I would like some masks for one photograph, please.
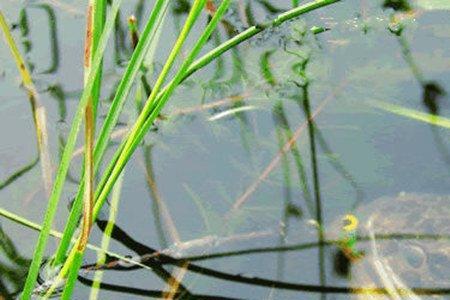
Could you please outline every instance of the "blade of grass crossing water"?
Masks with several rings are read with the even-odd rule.
[[[98,253],[97,265],[101,265],[105,263],[107,258],[106,253],[108,249],[111,238],[112,232],[116,221],[120,198],[124,174],[124,171],[117,181],[113,189],[111,199],[111,206],[110,208],[108,222],[104,231],[101,246],[102,251]],[[103,271],[99,270],[95,272],[93,280],[94,282],[92,286],[89,299],[94,300],[98,299],[99,290],[101,281],[102,281]]]
[[[92,218],[93,202],[94,176],[93,150],[95,130],[95,116],[94,111],[98,102],[98,97],[100,92],[101,66],[96,78],[91,96],[88,98],[85,110],[85,149],[83,177],[84,188],[83,201],[83,216],[81,226],[81,233],[74,248],[75,254],[67,259],[53,284],[46,293],[44,299],[50,298],[59,283],[64,281],[67,276],[63,290],[62,299],[69,299],[73,291],[79,268],[81,264],[85,249],[88,243],[89,237],[93,222]],[[93,59],[93,54],[97,49],[98,42],[103,26],[102,20],[103,18],[102,13],[103,1],[89,0],[86,19],[85,49],[84,54],[84,85],[87,85]],[[100,19],[96,22],[95,18]]]
[[[97,85],[97,92],[93,91],[87,103],[85,110],[85,136],[84,179],[85,190],[84,188],[83,214],[80,238],[77,240],[76,251],[72,261],[67,261],[64,265],[61,274],[64,278],[68,271],[68,275],[61,299],[70,299],[73,291],[86,246],[88,242],[91,229],[93,224],[92,217],[93,206],[94,174],[93,169],[94,165],[93,158],[93,149],[95,129],[94,111],[95,103],[99,102],[94,97],[99,95],[99,85]],[[94,42],[94,32],[97,32],[97,40],[100,32],[99,28],[94,28],[94,24],[101,27],[104,25],[99,22],[94,23],[95,11],[98,11],[97,3],[100,3],[101,1],[90,0],[88,6],[87,24],[85,46],[85,60],[84,65],[85,71],[84,84],[86,85],[92,62],[92,54],[96,49]],[[50,288],[48,295],[53,294]],[[99,79],[101,73],[99,73],[96,79]]]
[[[61,161],[49,201],[49,203],[45,214],[41,232],[38,239],[33,258],[27,277],[22,295],[22,299],[26,300],[30,299],[38,274],[46,246],[50,230],[65,180],[70,163],[86,105],[89,98],[91,96],[94,85],[95,79],[99,71],[103,55],[106,45],[114,24],[114,21],[120,6],[121,0],[114,0],[111,11],[106,22],[105,27],[99,42],[98,48],[94,56],[91,71],[89,75],[87,84],[83,92],[76,112],[74,118]]]
[[[42,231],[42,226],[27,219],[4,209],[0,208],[0,216],[10,220],[16,223],[24,226],[36,231]],[[92,244],[88,244],[87,247],[89,249],[98,252],[103,252],[110,256],[134,265],[139,266],[144,269],[151,271],[151,268],[143,264],[126,257],[126,256],[121,255],[114,252],[109,251],[103,248],[104,247],[100,248]],[[59,239],[63,236],[61,232],[55,230],[51,230],[50,233],[51,236]]]
[[[151,98],[156,96],[169,72],[185,41],[188,35],[204,6],[207,0],[196,0],[194,3],[188,16],[182,31],[161,72],[154,86],[153,91],[136,123],[131,132],[135,132],[139,130],[139,122],[145,122],[145,112],[150,110],[154,100]],[[54,285],[47,292],[46,297],[50,297],[58,282],[67,276],[67,273],[70,269],[70,274],[78,273],[79,268],[78,261],[83,254],[84,249],[80,246],[85,235],[82,234],[79,240],[80,244],[73,248],[68,257]],[[115,171],[118,177],[123,168],[121,168],[119,172]],[[66,297],[70,297],[70,290],[69,290]],[[72,288],[69,283],[67,285],[71,290]],[[114,177],[113,186],[117,177]],[[95,213],[94,219],[98,216]],[[128,145],[125,144],[125,150]]]
[[[205,44],[229,5],[229,0],[224,0],[215,15],[195,45],[193,49],[184,62],[175,76],[175,80],[172,81],[163,97],[159,99],[156,99],[162,84],[156,84],[139,117],[127,139],[124,141],[123,151],[115,153],[119,155],[117,161],[109,165],[107,171],[111,170],[110,174],[106,171],[97,189],[96,198],[96,203],[94,209],[94,219],[96,218],[112,186],[133,152],[141,141],[150,126],[176,87],[181,82],[183,75],[189,66],[198,54],[203,46]],[[189,24],[189,16],[186,25],[183,29],[171,55],[167,63],[172,63],[171,61],[181,48],[183,42],[193,24]],[[164,68],[157,82],[158,83],[164,80],[161,76],[165,76],[164,72],[168,72],[168,68]],[[205,5],[205,1],[202,1],[201,8]],[[191,12],[197,7],[193,6]],[[148,118],[151,114],[153,117]],[[154,111],[159,108],[159,111]]]
[[[132,143],[132,137],[138,133],[145,120],[146,115],[151,111],[153,103],[165,80],[189,33],[207,1],[205,0],[196,0],[193,5],[186,20],[185,24],[172,50],[169,55],[161,72],[143,109],[128,135],[128,138],[124,139],[124,140],[119,148],[120,152],[116,151],[115,157],[110,163],[98,186],[95,197],[96,201],[94,212],[94,220],[114,183],[123,168],[124,164],[120,164],[120,168],[114,167],[115,163],[124,162],[127,158],[122,154],[127,152]]]
[[[97,144],[95,148],[94,157],[97,164],[103,155],[108,143],[109,137],[116,123],[124,103],[145,56],[147,51],[155,38],[155,34],[164,17],[164,14],[169,4],[169,0],[158,0],[155,4],[148,22],[141,35],[138,43],[120,83],[103,126],[99,135]]]
[[[282,14],[278,15],[278,17],[270,21],[263,24],[253,26],[233,37],[207,53],[195,61],[189,66],[184,74],[183,74],[181,82],[182,82],[194,73],[204,67],[224,53],[243,42],[246,41],[259,33],[269,28],[279,26],[285,22],[300,16],[301,15],[319,8],[327,6],[342,0],[317,0],[292,9]],[[159,100],[175,80],[174,78],[165,88],[160,91],[157,97]]]
[[[194,73],[199,70],[224,53],[261,32],[269,28],[278,26],[301,15],[319,8],[327,6],[342,0],[316,0],[299,6],[279,15],[273,20],[253,26],[238,34],[207,53],[195,61],[188,69],[184,75],[183,80],[184,80]]]
[[[117,122],[119,115],[141,65],[146,53],[153,43],[155,39],[155,33],[162,22],[164,16],[169,4],[169,0],[158,0],[154,6],[148,21],[140,37],[139,41],[121,80],[104,123],[99,134],[94,150],[94,176],[99,166],[101,160],[106,150],[110,136]],[[55,259],[55,264],[62,263],[64,259],[71,240],[77,226],[77,221],[81,213],[84,183],[79,188],[74,203],[64,230],[64,235],[56,252]]]

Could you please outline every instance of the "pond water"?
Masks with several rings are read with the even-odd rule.
[[[165,273],[178,277],[187,292],[179,297],[239,299],[349,299],[351,282],[334,271],[334,246],[320,240],[317,228],[329,224],[382,196],[397,196],[400,192],[446,195],[450,193],[450,135],[444,121],[436,125],[431,113],[450,118],[450,10],[418,8],[414,15],[405,16],[389,8],[382,8],[383,1],[347,0],[316,10],[276,28],[267,30],[238,46],[193,75],[178,88],[163,111],[163,116],[149,133],[125,169],[117,211],[115,235],[108,246],[111,252],[147,262],[152,268],[129,268],[116,261],[103,275],[99,299],[130,299],[159,298],[158,291],[166,291]],[[13,28],[12,33],[32,70],[33,79],[47,113],[51,159],[56,169],[83,86],[82,65],[86,0],[43,0],[29,1],[1,0],[0,8]],[[0,208],[40,224],[48,204],[37,156],[36,140],[30,105],[8,47],[3,41],[0,45],[0,185]],[[108,110],[111,96],[131,53],[126,20],[132,14],[137,15],[141,29],[155,1],[125,0],[104,63],[102,94],[98,122],[100,126]],[[15,255],[29,260],[32,256],[38,233],[2,216],[1,223],[0,288],[5,298],[23,285],[25,271]],[[227,25],[241,32],[254,19],[261,22],[272,19],[280,12],[292,8],[292,0],[265,1],[235,0],[225,22],[205,47],[209,50],[227,39]],[[156,54],[154,70],[159,72],[186,15],[180,8],[185,1],[173,1]],[[62,231],[78,186],[83,156],[78,155],[72,162],[53,228]],[[112,154],[124,131],[136,118],[136,93],[133,89],[116,130],[117,135],[108,153]],[[83,270],[72,299],[88,299],[95,270]],[[99,246],[112,202],[110,198],[91,234],[90,243]],[[401,33],[388,30],[393,15],[403,18],[404,27]],[[96,262],[97,252],[88,249],[82,262],[87,266]],[[58,240],[51,238],[46,255],[52,255],[58,244]],[[194,31],[197,35],[208,20],[205,12]],[[314,26],[328,28],[325,32],[314,34],[308,29]],[[150,255],[156,250],[162,251],[162,258]],[[13,181],[10,176],[25,168]],[[416,119],[420,112],[426,114],[421,120]],[[77,148],[84,144],[80,137]]]

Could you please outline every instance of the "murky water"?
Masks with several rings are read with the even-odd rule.
[[[426,113],[433,112],[433,106],[423,104],[437,93],[431,88],[439,86],[444,92],[435,103],[440,117],[450,117],[450,25],[449,10],[422,10],[408,21],[400,36],[387,29],[393,11],[381,9],[381,1],[342,1],[310,13],[279,28],[265,32],[239,46],[191,77],[180,87],[164,109],[166,119],[158,122],[156,131],[151,131],[126,168],[116,222],[118,228],[109,248],[112,252],[149,262],[155,259],[154,250],[162,251],[158,257],[164,264],[153,269],[129,269],[116,261],[115,267],[127,270],[105,270],[99,299],[133,299],[158,297],[157,291],[167,290],[158,267],[176,275],[178,269],[184,288],[194,295],[249,299],[347,299],[350,281],[337,277],[333,271],[333,253],[328,246],[318,247],[317,221],[327,224],[380,196],[394,196],[403,191],[445,195],[450,193],[450,140],[447,129],[393,113],[387,103]],[[34,66],[33,77],[48,115],[48,128],[53,162],[56,166],[82,87],[82,63],[86,1],[24,1],[2,0],[1,8],[11,24],[17,24],[25,11],[30,31],[26,35],[18,27],[12,31],[28,62]],[[0,44],[0,154],[0,182],[36,160],[37,152],[31,110],[7,45]],[[0,190],[0,207],[37,223],[41,222],[47,204],[38,163]],[[126,18],[134,12],[138,1],[127,1],[120,13],[124,44],[120,43],[120,31],[116,31],[117,48],[112,41],[106,55],[100,117],[107,113],[109,97],[121,75],[129,53]],[[36,232],[3,218],[0,227],[24,258],[31,258],[37,236]],[[81,161],[80,156],[74,160],[53,228],[62,231],[70,202],[76,192]],[[172,13],[166,23],[155,69],[159,71],[184,16]],[[257,20],[262,21],[276,16],[260,1],[241,1],[234,3],[247,5]],[[83,272],[73,299],[87,299],[94,274],[93,270]],[[117,130],[123,129],[135,119],[136,110],[132,94]],[[237,9],[226,17],[239,31],[250,21]],[[210,40],[208,49],[227,38],[223,23],[219,34]],[[103,235],[98,226],[94,228],[90,243],[99,246]],[[9,292],[16,289],[3,269],[0,281]],[[321,25],[331,30],[313,36],[304,29]],[[8,255],[1,254],[1,265],[21,269]],[[96,263],[97,253],[88,249],[84,259],[86,265]],[[286,10],[291,7],[292,1],[271,1],[273,6]],[[281,150],[293,136],[296,140],[284,156]],[[145,1],[142,18],[147,17],[152,1]],[[53,253],[58,240],[50,240],[48,254]],[[242,109],[239,113],[220,114],[234,108]],[[193,259],[186,273],[185,257]],[[308,114],[315,116],[309,127],[306,121]],[[100,219],[106,220],[109,212],[105,209]],[[328,287],[339,287],[342,295]],[[203,26],[207,20],[206,14],[199,23]]]

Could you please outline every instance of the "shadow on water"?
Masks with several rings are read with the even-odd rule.
[[[386,294],[387,290],[383,288],[357,287],[344,287],[324,285],[312,285],[273,280],[255,277],[248,277],[241,275],[231,274],[211,269],[194,264],[193,262],[237,256],[253,254],[260,254],[272,252],[280,252],[301,251],[313,248],[335,247],[339,241],[323,241],[304,244],[275,247],[249,249],[232,252],[228,252],[182,258],[175,258],[156,250],[137,241],[115,224],[111,236],[111,237],[138,255],[132,259],[153,269],[161,270],[163,265],[186,266],[189,271],[210,277],[233,282],[237,282],[251,285],[271,287],[277,289],[297,290],[297,291],[346,294],[371,292],[377,294]],[[103,265],[91,264],[85,265],[81,268],[87,272],[98,270],[133,271],[143,267],[109,257],[108,262]],[[375,236],[377,240],[450,240],[450,236],[446,235],[424,234],[394,234],[380,235]],[[443,295],[450,294],[450,288],[420,288],[412,287],[411,290],[419,295]],[[144,292],[144,290],[131,288],[130,290],[123,287],[105,284],[104,288],[134,294]],[[92,281],[80,275],[79,277],[80,281],[86,284],[92,284]],[[97,221],[97,225],[104,231],[107,221]],[[149,296],[158,297],[160,292],[154,291],[149,291]],[[370,237],[360,236],[357,241],[370,241]],[[170,251],[176,251],[171,248]]]
[[[0,264],[0,296],[4,297],[4,299],[14,299],[14,296],[18,294],[22,289],[25,282],[25,276],[28,270],[31,261],[23,257],[19,252],[8,235],[4,231],[0,226],[0,250],[6,261],[4,259]]]
[[[20,178],[28,172],[32,170],[38,163],[39,161],[39,157],[35,159],[30,163],[20,168],[11,175],[2,181],[0,183],[0,190],[3,189],[11,184],[15,181]]]
[[[13,29],[17,27],[20,29],[22,44],[25,49],[25,54],[29,54],[32,49],[33,42],[28,34],[30,33],[29,16],[27,10],[40,10],[45,12],[47,18],[49,34],[50,44],[49,54],[50,60],[48,68],[38,73],[43,74],[52,74],[58,71],[60,60],[60,54],[58,41],[57,36],[57,24],[56,15],[53,8],[47,4],[40,4],[36,5],[32,4],[20,10],[20,18],[17,24],[12,25]],[[28,60],[27,63],[32,71],[34,68],[34,64]],[[35,43],[40,41],[34,41]]]
[[[416,62],[411,51],[411,47],[404,35],[404,30],[408,27],[402,21],[395,20],[395,17],[391,17],[393,20],[389,26],[389,30],[397,39],[401,49],[405,61],[409,67],[411,72],[416,80],[420,85],[422,89],[422,104],[429,113],[433,115],[440,115],[441,106],[446,106],[447,108],[449,104],[446,97],[447,96],[447,92],[438,82],[427,79],[424,73]],[[442,136],[440,135],[439,130],[436,126],[430,125],[434,141],[443,161],[448,167],[450,172],[450,151],[446,145]],[[406,12],[412,13],[413,10],[407,1],[386,1],[383,7],[388,7],[392,8],[396,11]]]

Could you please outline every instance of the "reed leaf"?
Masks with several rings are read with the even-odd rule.
[[[85,249],[88,242],[93,222],[92,220],[94,180],[94,173],[93,150],[95,130],[95,115],[94,111],[99,100],[101,76],[101,66],[92,92],[88,100],[85,110],[85,130],[84,183],[85,185],[83,207],[83,219],[80,238],[77,241],[76,250],[76,254],[72,262],[66,262],[60,274],[65,277],[65,272],[69,271],[66,285],[63,290],[62,299],[70,299],[72,294],[78,273],[78,269],[80,268]],[[96,1],[90,0],[88,6],[85,40],[84,75],[84,85],[86,86],[93,58],[93,54],[96,50],[101,33],[103,29],[103,9],[105,4],[103,0]],[[47,294],[52,295],[51,287]]]
[[[107,256],[106,256],[110,241],[114,225],[116,221],[120,198],[122,187],[124,171],[116,183],[113,189],[111,199],[111,207],[109,213],[108,222],[104,231],[101,244],[101,249],[102,251],[98,253],[97,265],[101,265],[105,263]],[[103,271],[99,270],[95,272],[95,273],[89,299],[94,300],[98,299],[98,295],[101,281],[102,281]]]
[[[153,104],[156,96],[162,85],[182,47],[184,42],[203,8],[207,0],[196,0],[194,3],[188,16],[184,27],[180,35],[161,72],[149,98],[132,130],[130,135],[133,136],[133,132],[139,131],[140,127],[138,122],[145,122],[145,113],[151,109],[151,104]],[[47,292],[46,296],[49,297],[52,293],[59,281],[64,280],[70,269],[70,274],[78,273],[79,267],[78,261],[82,255],[84,249],[77,244],[77,246],[73,247],[67,259],[54,284]],[[96,197],[97,200],[94,208],[93,219],[95,220],[98,214],[99,210],[94,210],[96,208],[102,207],[97,204],[105,202],[104,201],[100,202]],[[113,186],[125,164],[121,164],[120,171],[116,171],[117,177],[114,178]],[[85,236],[83,233],[78,240],[80,244]],[[70,297],[70,290],[66,293],[66,297]],[[127,144],[125,144],[124,149],[127,149]],[[69,289],[74,288],[69,285]],[[102,199],[106,200],[106,196]]]
[[[114,21],[120,6],[121,0],[113,0],[111,11],[106,22],[104,30],[100,39],[98,47],[93,60],[91,71],[89,74],[87,83],[80,100],[73,120],[71,128],[59,167],[50,197],[47,209],[45,214],[41,232],[38,239],[33,258],[27,277],[22,295],[22,300],[27,300],[31,298],[32,293],[43,257],[50,231],[64,184],[69,167],[76,141],[87,103],[93,91],[95,80],[99,71],[104,52],[111,32],[114,25]]]
[[[42,226],[27,219],[2,208],[0,208],[0,216],[1,216],[23,226],[36,231],[42,231]],[[131,264],[134,264],[148,270],[151,270],[151,268],[145,265],[133,260],[128,257],[119,254],[91,244],[87,244],[87,249],[98,252],[98,253],[103,252],[112,257],[116,257],[116,258],[124,261]],[[62,233],[53,229],[49,231],[49,235],[57,239],[61,239]]]
[[[225,12],[229,4],[229,0],[224,0],[209,24],[194,46],[192,50],[181,66],[174,79],[169,85],[166,92],[158,100],[157,96],[164,80],[172,64],[193,24],[193,22],[205,4],[205,1],[196,1],[197,6],[192,7],[191,12],[170,56],[160,75],[156,84],[131,132],[119,148],[110,164],[104,174],[96,192],[96,203],[94,209],[94,219],[96,218],[112,186],[123,168],[157,116],[158,116],[160,111],[182,79],[184,74],[201,49],[207,41]]]
[[[100,132],[94,150],[94,175],[106,150],[110,137],[119,117],[122,108],[127,97],[147,51],[155,39],[155,33],[161,24],[164,14],[169,4],[169,0],[158,0],[153,8],[152,12],[146,25],[140,37],[139,41],[121,80],[118,87],[110,108]],[[71,240],[77,226],[77,222],[81,212],[84,183],[79,188],[74,203],[64,230],[64,235],[58,248],[55,255],[55,263],[62,263],[64,259]]]

